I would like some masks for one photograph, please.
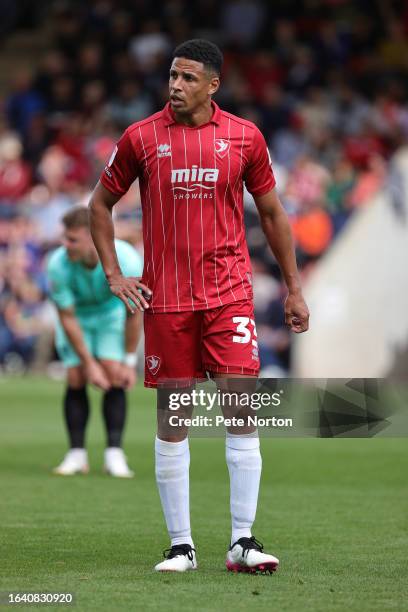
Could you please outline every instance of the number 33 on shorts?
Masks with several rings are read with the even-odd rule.
[[[252,304],[247,302],[240,302],[238,311],[237,304],[229,304],[224,307],[223,316],[218,318],[217,325],[210,326],[211,336],[205,336],[205,352],[203,360],[207,370],[211,371],[256,376],[259,371],[259,351],[258,347],[256,325],[253,317]],[[238,314],[240,310],[244,310],[243,314]]]
[[[236,343],[246,344],[252,340],[252,346],[258,348],[256,326],[254,320],[247,317],[240,316],[236,316],[231,319],[236,326],[236,330],[240,335],[234,335],[232,340]],[[251,329],[248,327],[250,325]]]
[[[251,356],[253,360],[259,361],[259,355],[257,337],[256,325],[254,320],[248,317],[239,316],[235,316],[232,320],[234,325],[236,326],[236,332],[240,335],[233,335],[232,340],[235,343],[243,344],[247,345],[250,341],[252,346]]]

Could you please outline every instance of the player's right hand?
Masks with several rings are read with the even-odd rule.
[[[134,315],[135,307],[142,312],[150,307],[147,300],[151,298],[152,292],[147,286],[140,282],[140,277],[125,277],[121,275],[109,277],[108,280],[111,292],[116,296],[123,301],[128,311]]]
[[[105,391],[107,391],[110,387],[110,383],[103,369],[99,363],[95,360],[92,360],[87,363],[85,367],[85,371],[86,377],[88,382],[97,387]]]
[[[137,375],[136,368],[123,364],[121,372],[122,384],[126,390],[130,390],[135,384],[137,380]]]

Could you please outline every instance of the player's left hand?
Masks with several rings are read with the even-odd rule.
[[[150,299],[152,292],[147,286],[140,282],[140,277],[125,277],[119,274],[108,278],[110,289],[113,294],[123,301],[127,309],[132,315],[136,312],[135,308],[143,312],[150,307],[147,299]],[[130,300],[133,302],[134,306],[132,306]]]
[[[127,390],[131,389],[135,384],[137,380],[137,374],[135,366],[129,366],[123,363],[121,373],[122,383],[123,387]]]
[[[292,331],[296,333],[301,333],[307,331],[309,327],[309,311],[303,296],[300,292],[295,293],[289,293],[285,301],[285,321]]]

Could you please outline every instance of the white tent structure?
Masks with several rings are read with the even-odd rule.
[[[403,149],[393,159],[389,184],[373,201],[355,214],[329,252],[319,263],[303,289],[311,312],[310,331],[296,338],[294,346],[294,376],[308,378],[365,378],[386,376],[393,366],[397,355],[408,348],[408,149]]]

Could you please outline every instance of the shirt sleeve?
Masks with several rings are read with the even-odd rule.
[[[120,196],[127,192],[131,185],[138,176],[140,169],[136,154],[129,135],[128,131],[126,130],[116,145],[107,164],[101,174],[100,181],[110,192]]]
[[[55,303],[58,308],[62,310],[70,308],[75,305],[75,297],[69,285],[67,276],[58,264],[55,257],[51,256],[48,261],[47,266],[48,292],[49,298]]]
[[[274,188],[276,183],[272,168],[270,155],[264,138],[258,128],[255,127],[252,145],[252,149],[248,164],[243,177],[247,189],[253,196],[257,196],[265,194]]]

